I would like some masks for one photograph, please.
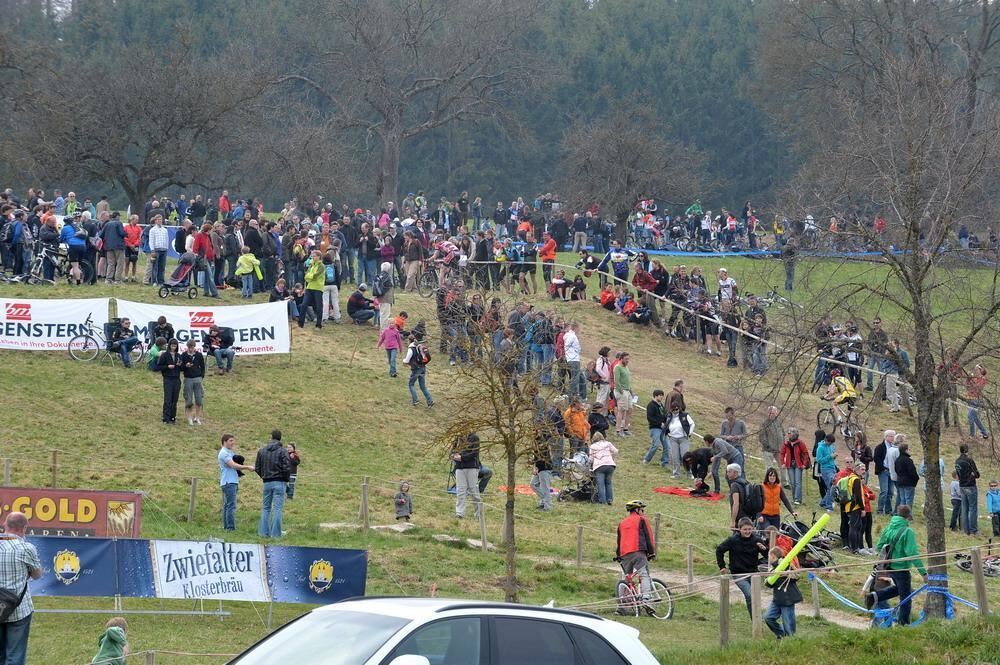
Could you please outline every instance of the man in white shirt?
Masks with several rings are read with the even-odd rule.
[[[736,281],[729,276],[726,268],[722,268],[718,270],[719,297],[720,301],[733,301],[738,293]]]
[[[564,359],[569,370],[570,379],[568,392],[570,396],[577,395],[582,399],[586,398],[586,387],[581,379],[580,369],[581,345],[578,337],[579,323],[574,321],[570,323],[563,336]]]
[[[167,254],[169,250],[169,235],[167,230],[163,225],[163,216],[158,214],[152,219],[153,227],[149,230],[150,261],[154,263],[153,282],[158,285],[162,285],[165,280],[165,271]]]

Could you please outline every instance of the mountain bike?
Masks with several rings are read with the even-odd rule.
[[[101,359],[110,358],[113,364],[120,356],[116,347],[117,342],[112,342],[105,336],[104,332],[93,325],[92,315],[89,315],[83,325],[86,331],[73,337],[68,344],[68,353],[74,360],[87,362],[92,361],[103,351]],[[145,348],[142,342],[138,341],[130,350],[129,357],[133,366],[141,361],[145,352]]]
[[[988,554],[982,558],[982,562],[983,572],[986,577],[1000,577],[1000,556],[996,555]],[[955,554],[955,565],[962,570],[970,573],[973,571],[972,560],[972,556],[966,552],[960,552]],[[992,547],[992,538],[990,543]]]
[[[38,244],[36,248],[31,264],[26,274],[12,278],[11,281],[15,281],[35,285],[55,285],[57,281],[65,279],[72,283],[71,266],[67,255],[58,249]],[[79,265],[82,283],[89,283],[94,273],[93,267],[87,260],[80,260]],[[53,264],[53,279],[44,278],[44,267],[45,261]]]
[[[856,408],[852,405],[847,405],[846,416],[840,417],[833,407],[822,408],[817,411],[817,427],[828,432],[833,431],[833,427],[839,427],[843,436],[847,438],[853,437],[855,433],[861,429],[857,419],[857,415]]]
[[[669,588],[661,579],[651,578],[651,592],[647,598],[643,598],[640,585],[638,571],[627,575],[623,566],[622,575],[616,585],[617,613],[626,616],[640,616],[644,614],[660,620],[666,620],[671,618],[673,613],[673,601]]]

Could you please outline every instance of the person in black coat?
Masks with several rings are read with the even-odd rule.
[[[895,462],[897,495],[896,510],[901,505],[909,505],[912,509],[915,498],[915,488],[919,481],[919,476],[912,458],[909,453],[907,443],[901,443],[898,447],[899,455]]]
[[[685,469],[695,478],[704,482],[711,466],[712,452],[710,448],[699,448],[685,453],[682,458],[682,463]]]
[[[733,581],[745,597],[746,605],[752,619],[751,592],[751,585],[749,577],[739,577],[743,575],[757,573],[761,555],[767,553],[768,549],[765,541],[755,534],[753,521],[745,517],[740,519],[737,525],[738,531],[730,536],[716,547],[717,562],[721,575],[731,575],[735,576]],[[729,553],[729,564],[727,568],[724,556]]]
[[[182,365],[179,350],[179,344],[177,339],[170,339],[165,350],[160,353],[157,361],[156,368],[161,374],[163,378],[163,396],[162,422],[171,425],[175,424],[178,398],[180,393]]]

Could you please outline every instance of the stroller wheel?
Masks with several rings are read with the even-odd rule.
[[[190,299],[194,299],[198,296],[198,291],[197,287],[192,287],[188,289],[187,294],[189,298]]]
[[[165,299],[169,297],[170,293],[169,287],[165,286],[161,286],[158,293],[160,297]]]

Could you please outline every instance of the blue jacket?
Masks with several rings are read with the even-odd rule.
[[[989,489],[986,494],[987,502],[987,513],[1000,513],[1000,489]]]
[[[833,446],[823,440],[817,448],[816,459],[820,467],[820,472],[835,472],[837,467],[833,456],[834,450]]]
[[[86,237],[76,237],[77,228],[74,225],[67,223],[63,227],[60,233],[60,241],[65,243],[71,247],[81,247],[85,248],[87,243]]]

